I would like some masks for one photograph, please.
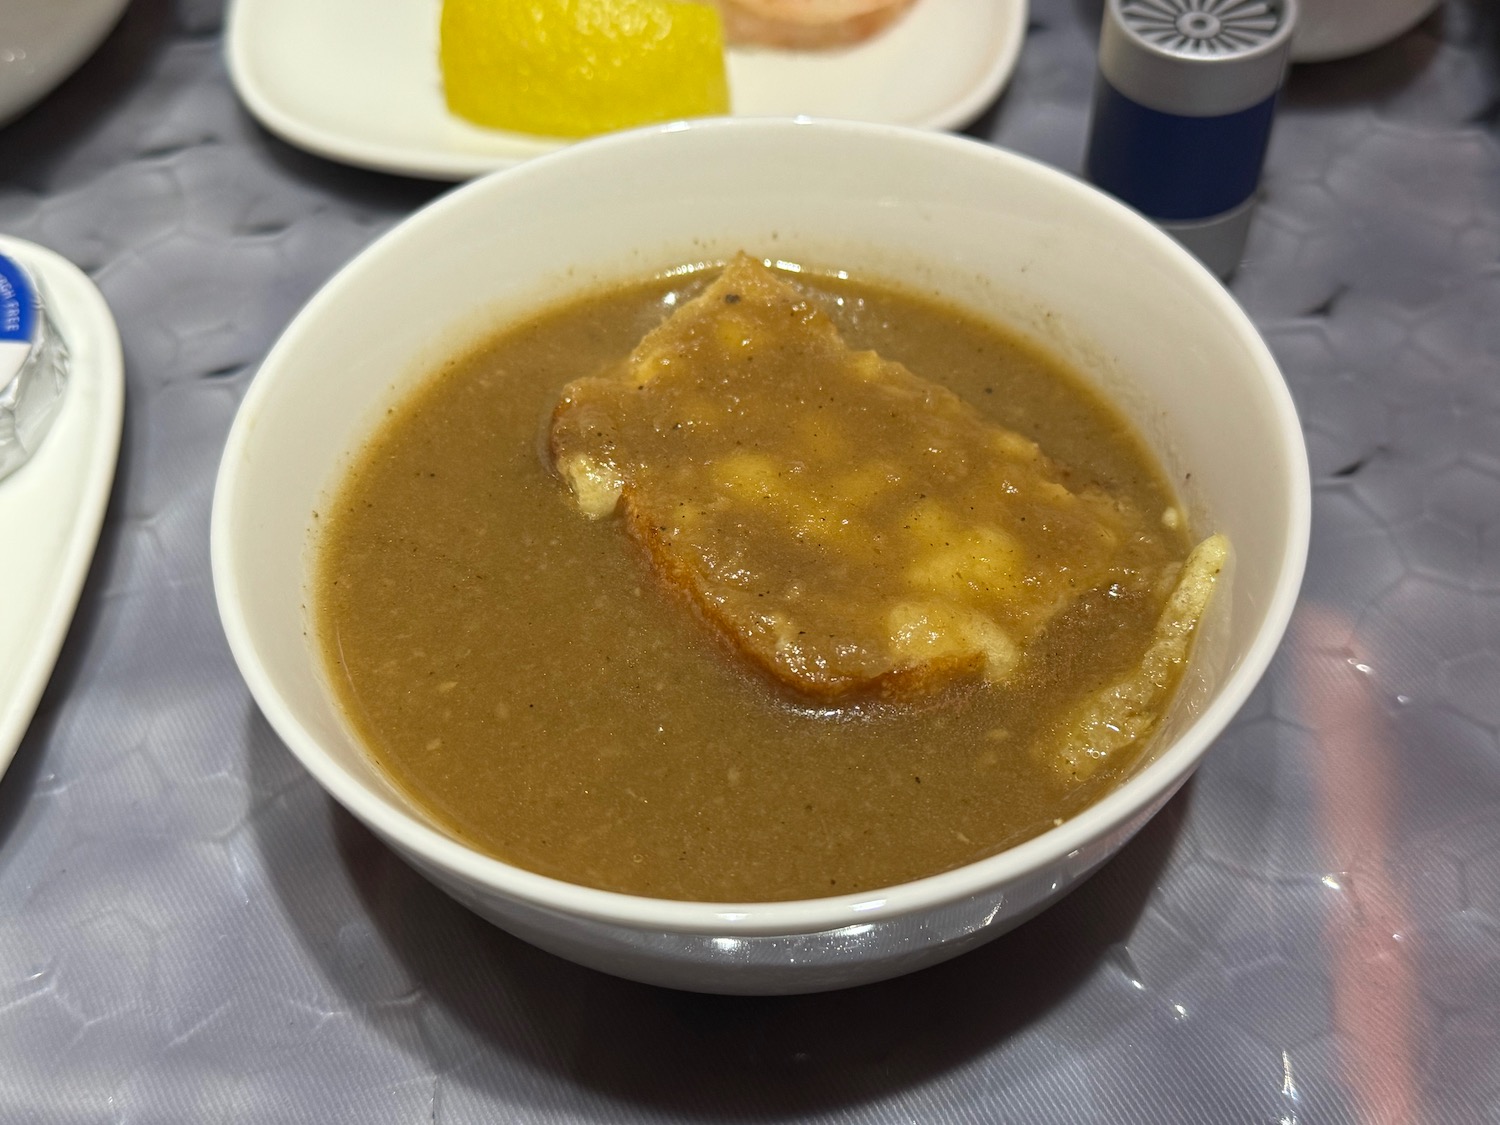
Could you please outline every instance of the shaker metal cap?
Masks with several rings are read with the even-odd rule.
[[[1297,0],[1106,0],[1098,63],[1103,77],[1121,94],[1142,106],[1181,116],[1214,117],[1240,111],[1270,98],[1280,86],[1288,60],[1297,12]]]

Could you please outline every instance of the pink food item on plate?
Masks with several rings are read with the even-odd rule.
[[[724,24],[727,42],[738,44],[750,44],[793,49],[825,49],[852,45],[870,38],[891,24],[909,8],[915,0],[717,0]]]

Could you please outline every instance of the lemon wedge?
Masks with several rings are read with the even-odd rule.
[[[440,29],[440,59],[448,108],[456,115],[483,126],[542,135],[577,137],[648,123],[727,112],[729,104],[720,19],[714,7],[686,0],[444,0]]]

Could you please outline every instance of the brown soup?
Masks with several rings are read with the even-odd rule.
[[[582,519],[545,456],[546,423],[564,385],[621,361],[669,312],[709,284],[707,272],[657,279],[589,295],[517,323],[438,370],[391,414],[361,453],[322,517],[313,592],[315,620],[331,683],[352,726],[391,779],[454,836],[484,852],[544,875],[610,890],[695,901],[771,901],[862,891],[952,869],[1034,836],[1097,800],[1131,770],[1142,749],[1116,754],[1082,778],[1037,753],[1066,712],[1140,663],[1168,592],[1158,581],[1147,592],[1085,591],[1028,644],[1019,672],[1005,682],[953,687],[924,700],[833,705],[798,696],[740,659],[649,568],[615,521]],[[944,385],[991,420],[1039,443],[1079,487],[1103,490],[1142,513],[1174,511],[1173,493],[1138,437],[1076,376],[1015,334],[928,299],[866,282],[802,274],[797,283],[832,317],[844,339]],[[1169,568],[1188,554],[1187,529],[1153,517],[1154,550]]]

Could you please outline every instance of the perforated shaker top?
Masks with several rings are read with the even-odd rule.
[[[1100,69],[1111,85],[1131,100],[1159,111],[1187,116],[1218,116],[1243,110],[1272,96],[1281,85],[1297,15],[1296,0],[1107,0],[1101,37]]]

